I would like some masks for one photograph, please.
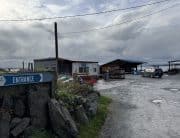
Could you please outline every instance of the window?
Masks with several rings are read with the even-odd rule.
[[[79,73],[89,73],[89,67],[79,67]]]
[[[83,67],[79,67],[79,73],[83,73],[83,69],[84,71]]]
[[[89,73],[89,67],[86,67],[85,71],[86,69],[86,73]]]
[[[86,67],[86,63],[81,63],[81,67]]]
[[[96,72],[96,68],[94,68],[94,72]]]

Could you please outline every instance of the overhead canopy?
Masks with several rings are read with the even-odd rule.
[[[116,64],[124,65],[127,64],[136,66],[139,65],[146,63],[144,62],[139,61],[125,60],[121,59],[117,59],[115,60],[114,60],[110,62],[106,63],[100,66],[103,66]]]
[[[125,70],[126,72],[130,72],[135,68],[137,68],[137,66],[142,64],[146,62],[137,61],[127,60],[119,59],[115,59],[117,60],[114,60],[105,64],[101,65],[101,69],[103,73],[103,68],[109,67],[110,68],[114,67],[118,67]]]

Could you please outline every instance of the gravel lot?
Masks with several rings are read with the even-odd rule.
[[[99,81],[96,87],[101,93],[103,95],[109,96],[114,100],[110,107],[110,113],[103,127],[100,138],[180,138],[180,75],[172,76],[165,76],[161,79],[145,78],[140,77],[142,76],[138,76],[128,75],[125,80],[105,82],[103,81]]]

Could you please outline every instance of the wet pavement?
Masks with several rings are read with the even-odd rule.
[[[96,87],[101,93],[103,95],[109,96],[114,100],[110,107],[110,112],[104,125],[100,137],[103,138],[180,138],[180,75],[174,76],[165,76],[161,79],[142,78],[141,76],[135,76],[126,76],[126,80],[114,81],[106,82],[100,81]]]

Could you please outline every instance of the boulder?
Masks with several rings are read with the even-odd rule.
[[[85,109],[88,116],[88,117],[92,117],[96,115],[98,106],[99,94],[97,92],[93,92],[93,93],[88,94],[86,98],[86,102],[83,104]]]
[[[97,101],[93,101],[93,102],[89,104],[88,115],[90,117],[92,117],[96,115],[98,106],[98,102]]]
[[[77,107],[75,112],[75,116],[78,123],[79,122],[81,124],[85,125],[89,123],[89,121],[84,109],[82,105],[78,107]]]
[[[74,100],[75,104],[78,105],[82,105],[83,103],[84,98],[81,96],[76,96]]]
[[[22,100],[17,100],[15,104],[14,114],[19,117],[23,117],[24,113],[25,115],[25,110],[26,110],[25,106]]]
[[[91,101],[98,101],[99,99],[99,93],[98,92],[95,92],[88,94],[86,98]]]
[[[0,138],[9,138],[10,123],[11,117],[9,113],[10,112],[0,112]]]
[[[49,94],[48,93],[48,89],[44,89],[40,88],[36,91],[32,91],[32,90],[29,92],[28,99],[29,110],[30,114],[31,122],[32,126],[39,128],[46,128],[48,123],[48,102],[50,98]]]
[[[12,136],[16,137],[22,133],[29,125],[30,121],[30,118],[23,118],[19,124],[13,129],[12,130],[11,132]]]
[[[22,120],[21,118],[13,118],[10,124],[10,129],[12,129],[18,125]]]
[[[11,111],[12,108],[13,110],[13,103],[14,105],[12,97],[8,95],[4,95],[2,105],[1,109],[2,108],[4,110],[5,110],[9,112]]]
[[[75,123],[66,107],[61,103],[63,102],[59,102],[54,99],[51,99],[48,104],[49,108],[49,114],[50,118],[51,126],[53,130],[60,138],[71,137],[77,137],[78,133],[78,131]]]
[[[32,138],[33,133],[36,131],[36,128],[32,127],[34,126],[29,126],[24,130],[24,134],[23,132],[24,136],[24,138]]]

